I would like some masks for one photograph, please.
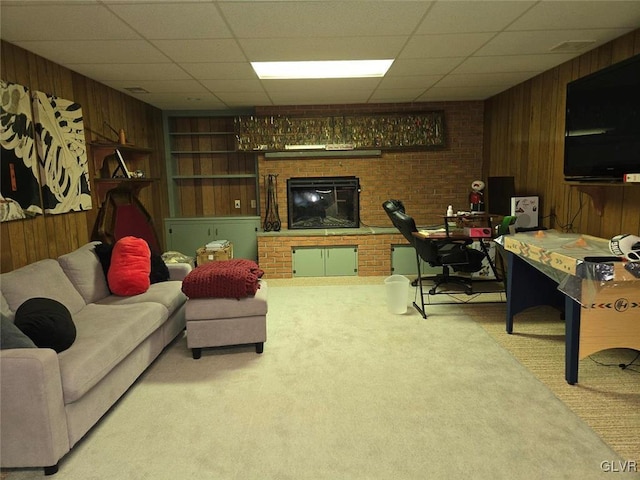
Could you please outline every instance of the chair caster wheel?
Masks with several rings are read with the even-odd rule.
[[[436,289],[435,287],[431,289],[430,289],[428,293],[430,294],[428,295],[435,295],[436,293]]]

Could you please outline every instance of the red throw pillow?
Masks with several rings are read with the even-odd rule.
[[[122,238],[116,242],[113,248],[110,266],[107,277],[109,288],[113,294],[124,296],[130,296],[140,294],[146,292],[150,286],[151,253],[147,242],[143,239],[131,236],[127,236]]]

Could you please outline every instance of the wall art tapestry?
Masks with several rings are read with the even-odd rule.
[[[0,162],[1,166],[0,173],[0,221],[6,221],[31,218],[42,213],[38,165],[34,139],[34,130],[29,90],[24,86],[0,80]]]
[[[40,168],[43,204],[45,213],[56,214],[92,209],[87,153],[81,105],[75,102],[37,91],[33,93],[33,109],[35,125],[35,138]]]

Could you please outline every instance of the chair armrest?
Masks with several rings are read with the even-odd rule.
[[[166,264],[170,274],[170,280],[175,280],[182,281],[192,269],[191,265],[187,263],[168,263]]]
[[[0,431],[0,455],[2,467],[22,467],[49,466],[57,464],[59,459],[70,450],[58,357],[54,350],[46,348],[5,349],[0,354],[0,415],[2,419],[2,427]]]

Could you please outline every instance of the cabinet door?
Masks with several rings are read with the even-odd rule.
[[[325,276],[357,276],[357,248],[352,246],[347,247],[327,247],[325,250]]]
[[[292,251],[292,255],[293,277],[320,277],[325,275],[324,254],[324,248],[294,248]]]
[[[260,217],[250,217],[246,218],[239,217],[224,219],[213,219],[213,238],[219,240],[229,240],[233,245],[234,258],[242,258],[257,261],[258,254],[257,241],[257,232],[260,226]]]
[[[401,275],[417,276],[416,251],[411,245],[391,245],[391,273]],[[421,274],[424,276],[436,275],[442,273],[442,267],[433,267],[421,260]]]
[[[196,250],[204,245],[213,239],[213,225],[209,222],[191,222],[169,221],[165,223],[167,246],[167,251],[177,251],[189,256],[196,257]]]

